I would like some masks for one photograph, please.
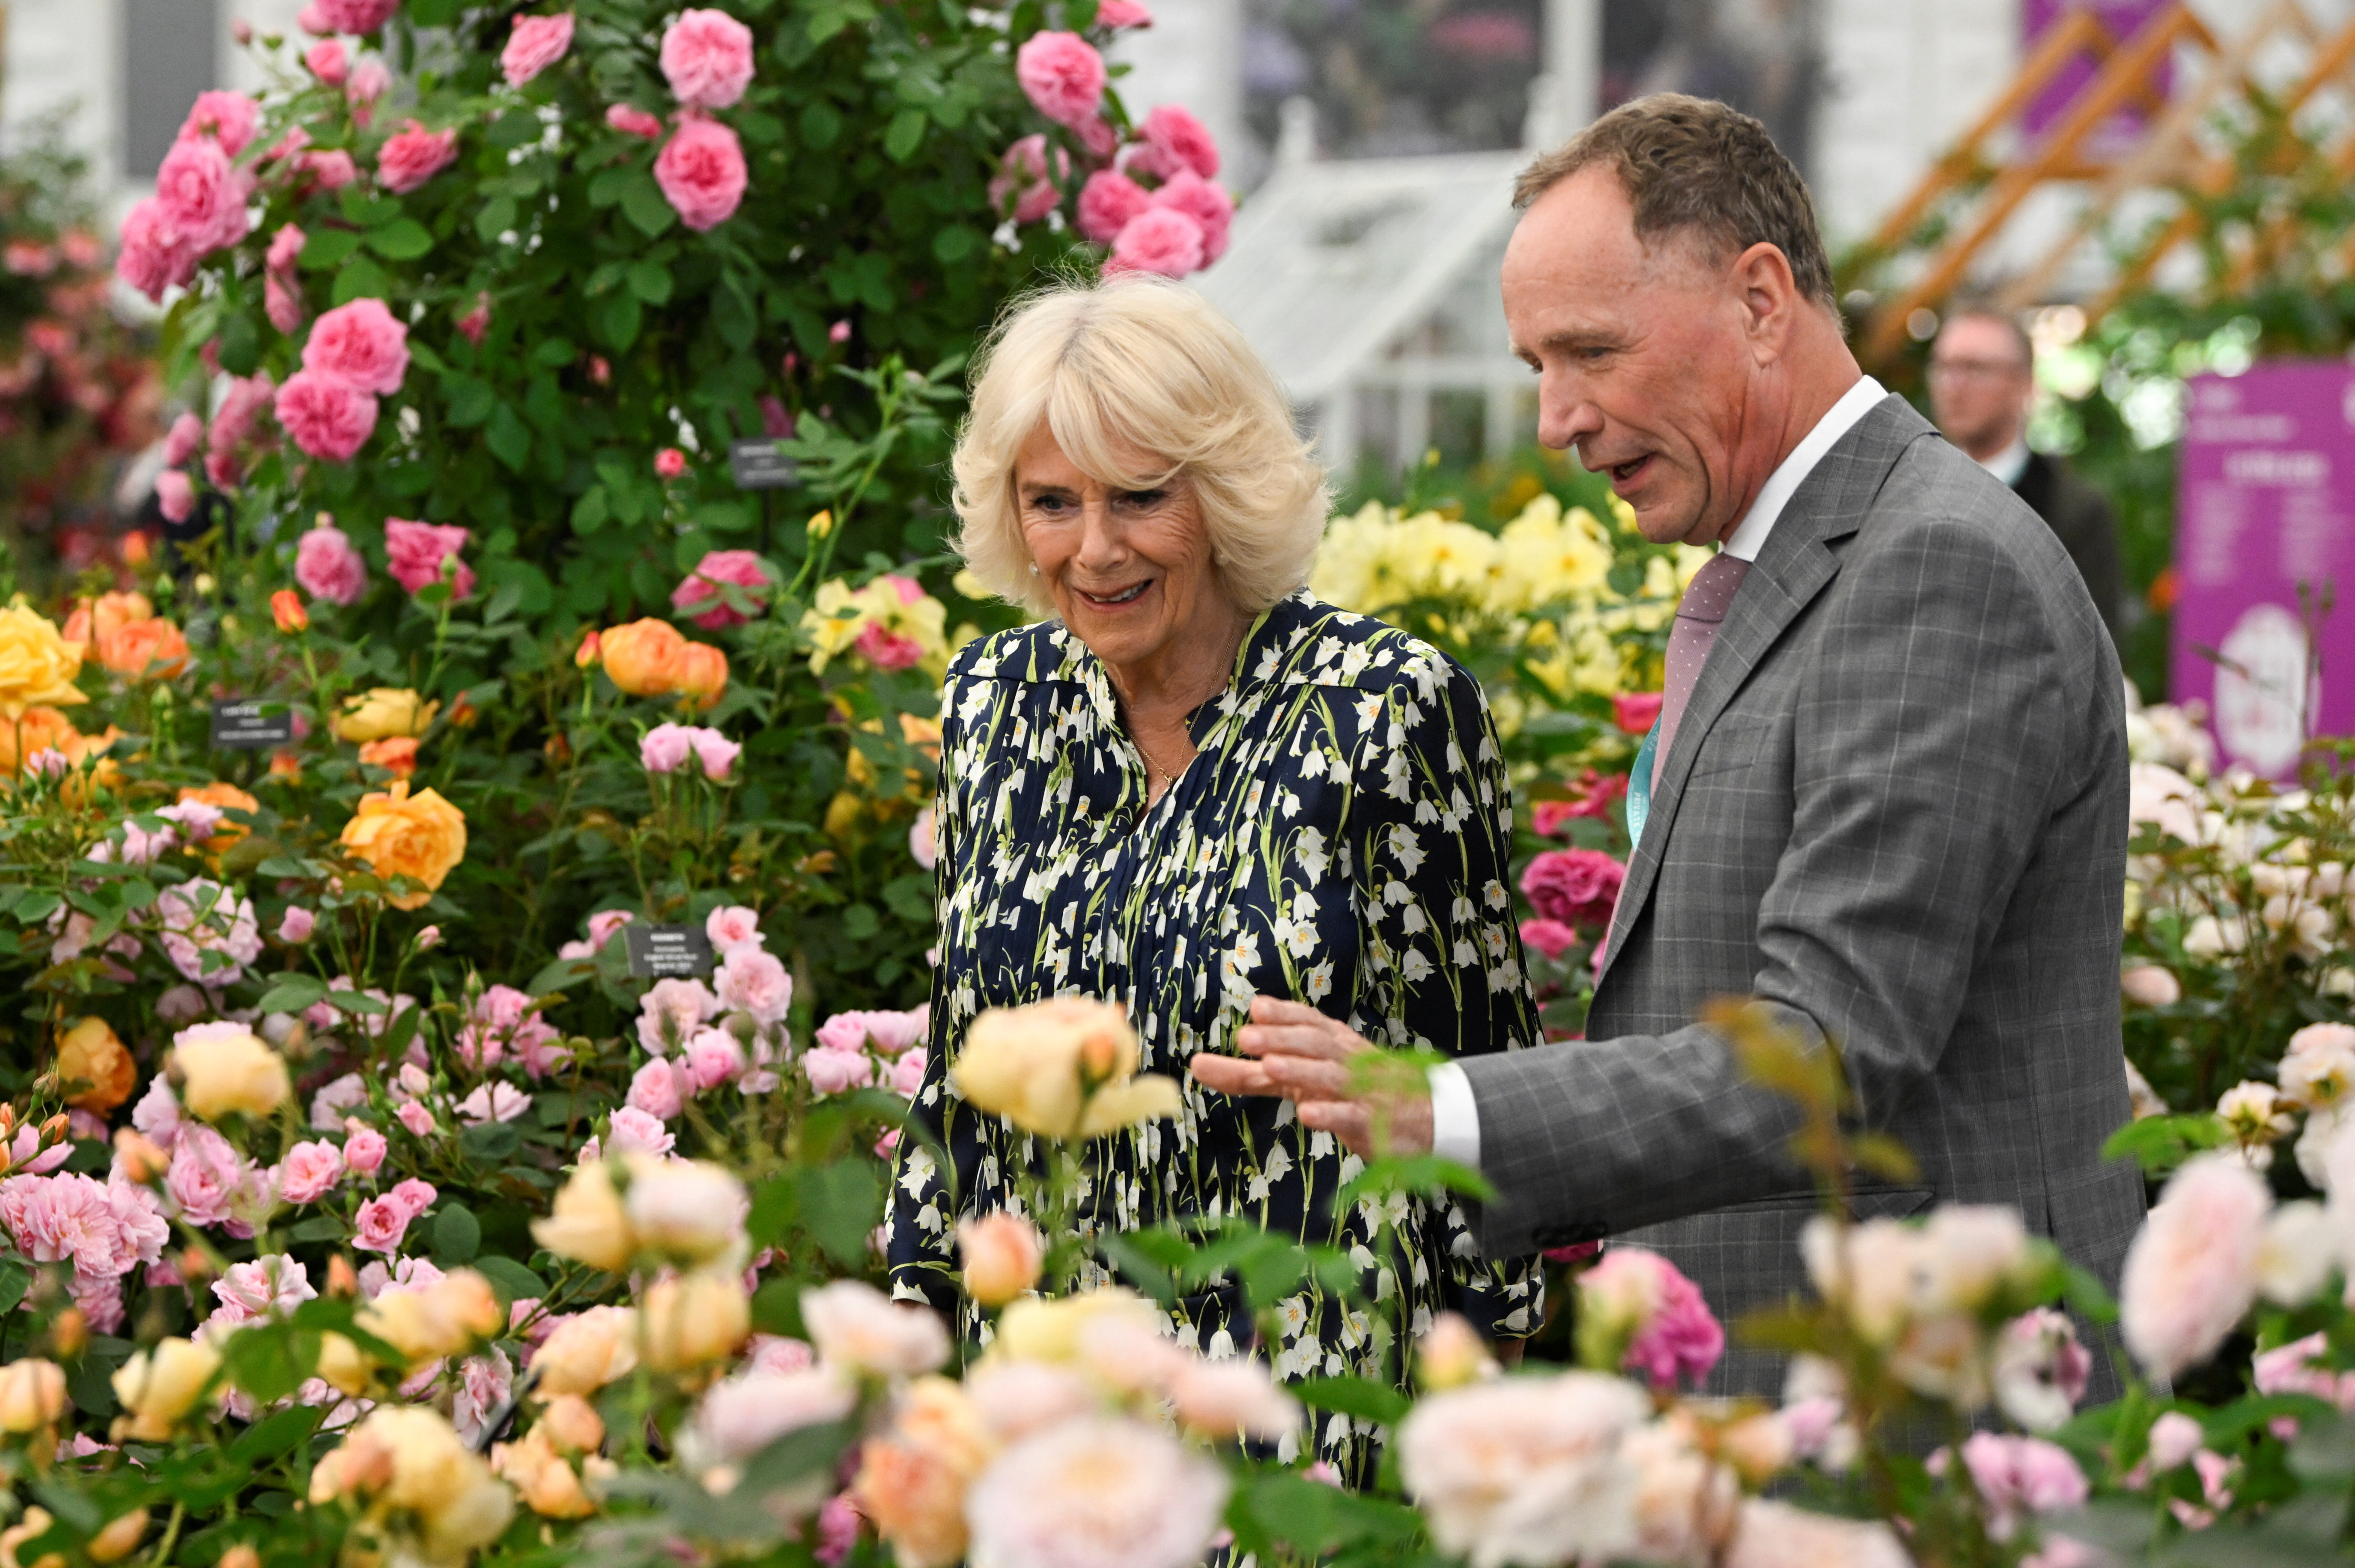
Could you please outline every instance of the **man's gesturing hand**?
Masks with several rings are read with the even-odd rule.
[[[1354,1087],[1358,1054],[1377,1049],[1343,1023],[1301,1003],[1262,995],[1253,999],[1251,1022],[1238,1030],[1235,1039],[1241,1059],[1202,1052],[1190,1061],[1191,1075],[1209,1088],[1233,1094],[1282,1096],[1295,1101],[1303,1125],[1330,1133],[1359,1155],[1421,1155],[1431,1150],[1433,1122],[1430,1096],[1417,1075],[1410,1090],[1369,1092]],[[1376,1148],[1378,1125],[1382,1147]]]

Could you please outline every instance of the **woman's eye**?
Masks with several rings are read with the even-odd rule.
[[[1135,509],[1149,509],[1158,506],[1167,499],[1167,492],[1162,488],[1124,493],[1122,499],[1123,504]]]

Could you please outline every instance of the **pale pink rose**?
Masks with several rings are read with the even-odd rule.
[[[830,342],[839,345],[848,341],[852,334],[851,323],[847,319],[835,321],[829,327],[827,336]]]
[[[0,1207],[16,1246],[37,1263],[71,1262],[79,1275],[92,1277],[116,1277],[131,1266],[132,1259],[119,1255],[121,1232],[105,1186],[85,1175],[12,1176],[3,1183],[7,1201]]]
[[[1104,269],[1108,272],[1146,272],[1177,280],[1202,268],[1206,241],[1200,224],[1190,215],[1172,208],[1156,207],[1131,220],[1116,238]]]
[[[114,1214],[118,1234],[118,1255],[127,1260],[126,1268],[133,1264],[154,1264],[161,1259],[164,1248],[171,1238],[170,1227],[163,1212],[161,1201],[145,1185],[133,1183],[118,1175],[110,1175],[106,1184],[109,1205]]]
[[[297,544],[294,575],[297,584],[316,598],[346,606],[357,603],[368,590],[367,562],[342,530],[331,525],[321,525],[304,532]]]
[[[740,206],[748,184],[747,165],[735,131],[710,120],[690,118],[684,121],[655,159],[654,173],[663,195],[687,227],[702,233],[732,217]]]
[[[175,226],[201,254],[240,241],[250,229],[248,178],[237,170],[220,143],[208,137],[176,143],[164,158],[156,176],[156,197]]]
[[[210,1288],[224,1308],[236,1316],[233,1320],[243,1320],[280,1312],[291,1312],[306,1301],[316,1298],[317,1292],[308,1281],[306,1265],[283,1254],[272,1254],[231,1265]]]
[[[726,783],[741,752],[741,745],[728,740],[720,731],[706,727],[698,727],[690,733],[695,754],[706,778],[716,783]]]
[[[670,1153],[677,1141],[659,1118],[635,1105],[625,1105],[615,1110],[610,1118],[608,1130],[613,1154],[622,1155],[636,1152],[660,1157]]]
[[[181,1108],[166,1077],[159,1073],[153,1078],[139,1102],[133,1107],[133,1126],[166,1150],[174,1148],[183,1125]],[[175,1012],[166,1016],[159,1002],[158,1019],[167,1024],[188,1021]],[[201,992],[197,994],[201,1006]]]
[[[708,630],[723,630],[741,624],[748,618],[723,599],[720,584],[732,585],[744,591],[743,597],[757,609],[762,604],[773,584],[757,554],[749,550],[715,550],[707,553],[689,575],[675,590],[670,599],[676,612],[691,613],[693,623]]]
[[[698,978],[670,977],[656,980],[641,997],[637,1032],[642,1045],[651,1055],[661,1057],[675,1050],[719,1010],[719,1001]]]
[[[1620,1370],[1643,1375],[1656,1390],[1673,1391],[1681,1376],[1700,1384],[1724,1352],[1724,1334],[1694,1284],[1662,1255],[1637,1248],[1614,1248],[1578,1279],[1581,1323],[1593,1319],[1628,1335]]]
[[[1076,208],[1076,225],[1082,237],[1096,243],[1110,245],[1130,221],[1152,207],[1152,195],[1123,173],[1111,169],[1101,169],[1091,175],[1081,191]]]
[[[398,8],[399,0],[313,0],[313,5],[328,31],[366,36],[381,28]]]
[[[735,1082],[743,1075],[749,1065],[742,1044],[726,1029],[706,1029],[698,1032],[688,1043],[684,1060],[685,1070],[690,1085],[698,1093],[707,1092],[724,1083]]]
[[[965,1497],[964,1512],[972,1532],[972,1561],[1007,1563],[1059,1563],[1070,1553],[1066,1541],[1084,1541],[1092,1561],[1173,1568],[1202,1561],[1219,1531],[1231,1485],[1226,1471],[1213,1457],[1188,1446],[1157,1423],[1096,1415],[1051,1426],[1011,1446],[975,1478]]]
[[[457,600],[470,597],[475,581],[472,569],[456,557],[469,541],[470,530],[459,526],[438,526],[389,517],[384,527],[390,574],[412,593],[444,578],[445,563],[455,571],[451,592]]]
[[[533,1096],[506,1083],[483,1083],[456,1104],[459,1120],[469,1125],[513,1122],[527,1112],[533,1103]]]
[[[164,453],[164,463],[170,467],[184,466],[201,448],[204,431],[203,421],[195,412],[184,412],[176,419],[167,434]]]
[[[399,195],[418,189],[456,158],[457,132],[453,129],[434,132],[426,130],[419,122],[410,119],[402,132],[388,139],[378,153],[378,175],[386,188]]]
[[[76,1272],[68,1286],[77,1307],[82,1314],[88,1327],[98,1333],[115,1335],[124,1327],[127,1316],[123,1301],[120,1277],[91,1277]],[[77,1434],[77,1443],[87,1440]]]
[[[2197,1419],[2183,1413],[2171,1411],[2160,1415],[2150,1429],[2147,1460],[2153,1473],[2163,1473],[2188,1462],[2205,1444],[2204,1429]],[[2283,1388],[2266,1389],[2260,1383],[2261,1392],[2309,1392],[2304,1389]],[[2316,1335],[2313,1339],[2319,1341],[2323,1336]]]
[[[199,878],[164,891],[155,907],[163,926],[161,944],[175,965],[185,978],[217,988],[234,984],[261,954],[261,941],[251,901],[210,880]]]
[[[885,1056],[896,1056],[926,1040],[929,1028],[928,1008],[919,1007],[902,1010],[885,1009],[870,1011],[865,1014],[868,1043],[873,1050]]]
[[[314,1093],[309,1110],[309,1126],[315,1131],[333,1132],[344,1129],[347,1124],[347,1112],[367,1104],[368,1096],[367,1083],[358,1072],[348,1072],[324,1084]],[[335,1017],[333,1009],[328,1008],[330,1018]]]
[[[438,1199],[438,1189],[431,1183],[416,1178],[400,1181],[386,1195],[388,1200],[400,1205],[411,1220],[424,1212]]]
[[[243,93],[223,91],[208,91],[198,94],[176,137],[178,141],[208,136],[218,143],[223,152],[233,157],[250,144],[258,126],[259,110],[254,101]]]
[[[321,151],[307,151],[301,154],[297,161],[298,167],[309,183],[325,191],[335,191],[355,183],[358,177],[357,166],[349,153],[341,149]]]
[[[894,1061],[890,1071],[891,1087],[899,1093],[912,1100],[922,1088],[928,1065],[928,1053],[921,1048],[905,1052]]]
[[[164,1182],[165,1191],[184,1221],[202,1228],[218,1224],[230,1217],[232,1202],[250,1179],[249,1166],[221,1135],[198,1124],[182,1126]]]
[[[593,950],[601,951],[612,937],[621,927],[633,922],[635,916],[632,912],[621,910],[608,910],[593,913],[588,920],[589,939]]]
[[[813,1042],[816,1048],[843,1051],[858,1051],[864,1048],[869,1033],[868,1019],[874,1015],[863,1010],[849,1010],[827,1016],[815,1029]]]
[[[1203,266],[1210,265],[1221,258],[1228,247],[1233,210],[1232,197],[1222,188],[1186,169],[1167,178],[1151,197],[1154,206],[1183,212],[1196,220],[1202,232]]]
[[[400,390],[410,358],[406,344],[408,327],[394,316],[382,299],[363,296],[322,314],[302,352],[304,369],[342,381],[358,391],[389,396]]]
[[[815,1354],[806,1340],[763,1333],[755,1333],[749,1342],[744,1371],[773,1373],[783,1373],[809,1370],[815,1362]]]
[[[123,220],[116,272],[125,283],[156,303],[169,287],[183,286],[193,278],[199,252],[190,237],[157,198],[149,197],[134,205]]]
[[[344,1162],[341,1150],[323,1139],[297,1143],[289,1148],[280,1166],[277,1185],[281,1195],[288,1203],[311,1203],[333,1189],[341,1179]]]
[[[616,131],[651,140],[658,139],[662,133],[662,121],[654,114],[631,105],[617,103],[608,107],[605,117],[607,124]]]
[[[338,87],[345,83],[348,76],[348,61],[346,50],[339,40],[330,37],[317,42],[305,50],[303,57],[304,65],[320,82],[330,87]]]
[[[697,1465],[707,1467],[742,1462],[790,1431],[847,1418],[859,1403],[856,1381],[831,1368],[810,1368],[785,1373],[748,1370],[715,1384],[701,1399],[681,1435],[682,1445]]]
[[[388,1194],[372,1200],[361,1205],[355,1217],[356,1233],[353,1244],[356,1249],[390,1254],[397,1252],[410,1221],[414,1217]]]
[[[1747,1499],[1742,1503],[1733,1535],[1720,1562],[1720,1568],[1913,1568],[1913,1561],[1887,1523],[1841,1518],[1765,1499]]]
[[[356,455],[375,430],[378,412],[378,400],[356,390],[341,380],[306,370],[296,372],[278,392],[274,406],[275,416],[291,439],[308,455],[326,461],[344,462]]]
[[[666,721],[647,732],[641,741],[640,757],[642,766],[650,773],[666,774],[673,773],[694,752],[692,728]]]
[[[815,1093],[822,1096],[843,1093],[850,1089],[868,1086],[874,1078],[874,1061],[863,1052],[844,1051],[820,1048],[805,1052],[799,1060],[802,1070]]]
[[[513,1392],[514,1367],[505,1352],[493,1348],[487,1354],[468,1358],[460,1363],[458,1385],[453,1395],[451,1423],[460,1441],[471,1448],[481,1449],[491,1420],[506,1405]]]
[[[273,271],[264,274],[264,294],[265,315],[274,328],[290,336],[301,328],[306,314],[303,298],[296,284],[290,281],[292,275]]]
[[[793,989],[791,976],[778,959],[762,951],[741,948],[726,956],[716,976],[715,990],[723,1007],[746,1012],[763,1026],[782,1023],[789,1011]]]
[[[370,1126],[357,1125],[349,1127],[343,1151],[345,1164],[354,1174],[365,1178],[372,1178],[381,1167],[389,1151],[388,1142],[382,1134]]]
[[[993,210],[1007,212],[1008,199],[1012,197],[1011,217],[1018,225],[1040,221],[1060,204],[1060,191],[1048,174],[1045,133],[1036,133],[1016,140],[1001,156],[1000,171],[988,184],[986,195]],[[1069,156],[1059,148],[1057,152],[1058,168],[1064,176],[1069,176]]]
[[[400,1105],[396,1112],[397,1118],[408,1132],[421,1138],[431,1136],[436,1130],[436,1123],[431,1113],[421,1102],[413,1100]]]
[[[573,37],[574,16],[568,12],[550,16],[517,16],[513,20],[513,29],[500,57],[501,69],[508,85],[520,88],[567,54]]]
[[[679,1115],[691,1091],[684,1068],[668,1059],[657,1058],[644,1064],[633,1077],[626,1099],[627,1104],[666,1123]]]
[[[1017,53],[1017,80],[1039,112],[1054,122],[1075,130],[1096,117],[1109,77],[1100,52],[1074,32],[1041,31],[1026,41]]]
[[[2222,1151],[2190,1160],[2170,1179],[2127,1252],[2121,1281],[2121,1330],[2127,1347],[2155,1377],[2169,1379],[2209,1357],[2246,1314],[2255,1297],[2257,1267],[2265,1217],[2273,1206],[2269,1189],[2234,1153]]]
[[[2024,1517],[2081,1507],[2088,1496],[2087,1481],[2073,1458],[2056,1445],[2037,1437],[2002,1435],[1983,1432],[1973,1435],[1962,1445],[1962,1457],[1973,1482],[1989,1509],[1989,1534],[1998,1541],[2009,1539]]]
[[[193,509],[195,499],[194,490],[188,475],[180,470],[166,468],[156,475],[155,493],[159,509],[166,520],[176,523],[185,521]]]
[[[713,910],[706,918],[706,934],[715,950],[724,955],[742,946],[763,947],[766,941],[759,928],[759,914],[745,906],[723,906]]]
[[[738,102],[755,73],[751,29],[722,11],[692,8],[684,10],[666,32],[660,45],[659,64],[678,102],[688,108],[720,109]]]
[[[392,78],[389,69],[379,57],[370,55],[360,59],[352,67],[346,87],[346,101],[355,107],[356,117],[366,125],[371,107],[385,96],[391,87]]]
[[[1130,166],[1166,181],[1185,171],[1208,181],[1220,173],[1220,156],[1214,138],[1200,121],[1181,107],[1162,104],[1150,112],[1139,129],[1144,145],[1127,160]]]
[[[653,464],[655,472],[658,478],[667,481],[677,479],[684,475],[687,468],[687,460],[683,451],[677,447],[665,447],[656,452]]]

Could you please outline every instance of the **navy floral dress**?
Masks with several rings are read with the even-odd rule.
[[[1144,1067],[1184,1084],[1186,1115],[1095,1141],[1079,1208],[1090,1234],[1189,1215],[1246,1215],[1269,1231],[1350,1249],[1392,1326],[1420,1333],[1438,1310],[1455,1308],[1492,1335],[1532,1333],[1542,1316],[1542,1275],[1531,1260],[1482,1264],[1460,1209],[1397,1198],[1386,1216],[1362,1202],[1335,1229],[1332,1197],[1362,1166],[1327,1134],[1303,1129],[1286,1102],[1209,1093],[1185,1072],[1197,1051],[1227,1051],[1255,992],[1306,1000],[1373,1040],[1463,1056],[1520,1047],[1540,1040],[1508,887],[1511,795],[1483,695],[1473,677],[1436,650],[1386,624],[1317,603],[1304,590],[1264,613],[1245,636],[1230,687],[1191,717],[1198,759],[1149,806],[1146,762],[1124,731],[1105,667],[1057,621],[999,634],[964,648],[947,674],[938,818],[941,944],[931,1007],[929,1073],[914,1104],[954,1160],[954,1182],[916,1139],[903,1139],[886,1231],[896,1293],[959,1312],[969,1337],[983,1326],[954,1287],[955,1221],[1008,1205],[1008,1168],[1039,1157],[1027,1135],[965,1105],[944,1075],[980,1010],[1073,993],[1124,1001],[1143,1042]],[[1280,1377],[1376,1373],[1384,1363],[1377,1326],[1305,1281],[1276,1306],[1282,1340],[1263,1348]],[[1252,1346],[1252,1315],[1231,1284],[1179,1303],[1174,1328],[1213,1358]],[[1363,1473],[1368,1436],[1337,1416],[1316,1434],[1316,1447],[1348,1474]],[[1397,1228],[1393,1246],[1374,1252],[1384,1220]]]

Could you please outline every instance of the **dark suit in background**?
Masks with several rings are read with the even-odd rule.
[[[2120,645],[2124,588],[2116,519],[2108,500],[2060,460],[2041,453],[2031,453],[2012,488],[2017,495],[2051,527],[2075,565],[2115,645]]]

